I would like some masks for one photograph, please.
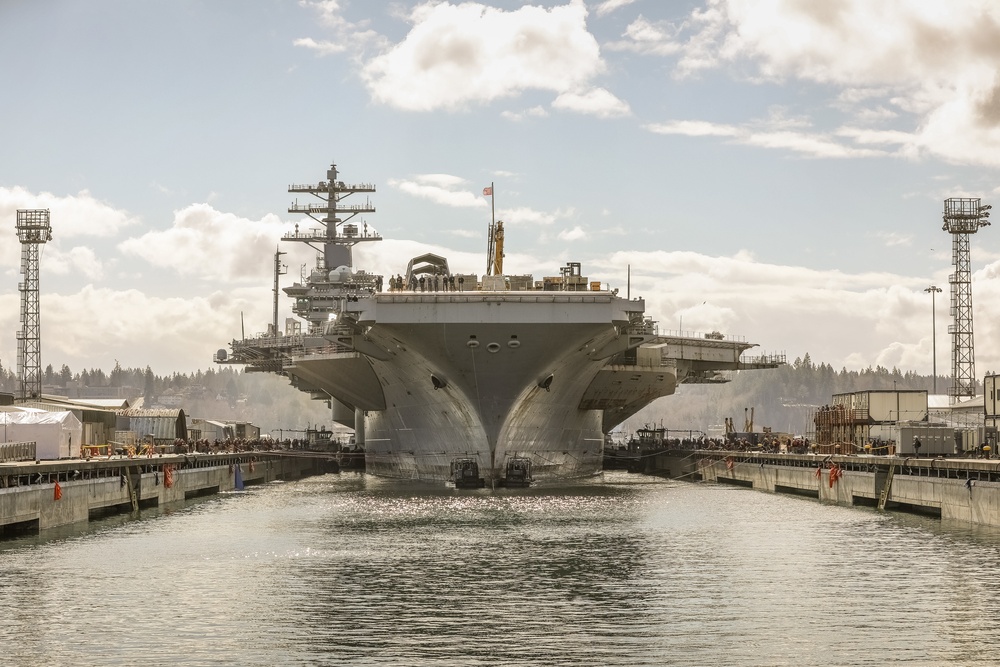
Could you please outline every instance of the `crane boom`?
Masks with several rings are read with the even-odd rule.
[[[496,223],[493,235],[491,246],[493,250],[493,255],[491,259],[492,275],[498,276],[503,275],[503,263],[504,251],[503,253],[504,240],[503,221],[501,220]]]

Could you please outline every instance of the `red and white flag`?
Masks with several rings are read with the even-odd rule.
[[[54,488],[54,500],[60,500],[62,496],[62,490],[60,484],[56,481]]]
[[[486,196],[492,196],[493,192],[493,190],[492,186],[488,186],[483,189],[483,195]]]

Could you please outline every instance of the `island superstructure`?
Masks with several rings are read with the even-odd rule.
[[[307,215],[316,226],[308,231],[295,230],[282,236],[282,241],[305,243],[317,251],[316,267],[283,291],[294,300],[294,314],[279,333],[276,318],[266,334],[231,341],[231,354],[221,349],[214,360],[286,376],[294,387],[330,404],[333,420],[355,429],[357,443],[365,448],[366,471],[381,476],[428,480],[447,480],[453,460],[475,459],[486,480],[498,481],[509,458],[530,459],[535,479],[584,476],[601,470],[606,433],[657,398],[674,393],[678,383],[721,381],[720,370],[774,367],[774,359],[740,360],[742,352],[756,345],[715,335],[700,337],[659,336],[641,298],[621,297],[617,290],[582,276],[579,263],[568,263],[555,275],[536,281],[531,275],[477,275],[454,272],[446,258],[429,253],[411,259],[404,270],[388,278],[354,267],[352,250],[357,244],[381,241],[381,236],[357,217],[375,211],[366,194],[376,191],[372,184],[346,184],[333,164],[324,182],[289,186],[289,192],[312,196],[316,203],[292,203],[288,212]]]

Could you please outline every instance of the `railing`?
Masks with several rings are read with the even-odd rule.
[[[36,441],[29,441],[27,442],[22,442],[0,443],[0,462],[25,461],[33,461],[36,457]]]
[[[786,354],[782,353],[780,354],[764,354],[756,356],[751,356],[741,360],[741,363],[748,366],[755,365],[786,365]]]
[[[375,212],[375,207],[370,204],[343,206],[335,204],[332,207],[329,203],[309,204],[302,204],[294,203],[289,205],[288,212],[316,213],[343,212]]]
[[[288,186],[289,191],[309,192],[314,191],[321,191],[325,192],[329,191],[329,183],[324,181],[317,184],[293,184]],[[375,184],[345,184],[339,181],[336,185],[336,189],[340,191],[375,191]]]
[[[718,332],[704,332],[675,330],[671,330],[659,335],[666,337],[672,337],[711,340],[722,340],[730,342],[745,343],[748,342],[744,336],[728,335],[724,335]]]

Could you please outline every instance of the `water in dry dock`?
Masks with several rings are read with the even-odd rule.
[[[1000,560],[1000,531],[943,525],[936,519],[820,505],[816,501],[739,489],[610,473],[576,486],[490,492],[412,486],[349,475],[316,477],[203,500],[170,511],[146,512],[139,521],[105,520],[81,532],[0,542],[0,641],[4,665],[672,665],[991,665],[1000,653],[1000,599],[996,582]]]

